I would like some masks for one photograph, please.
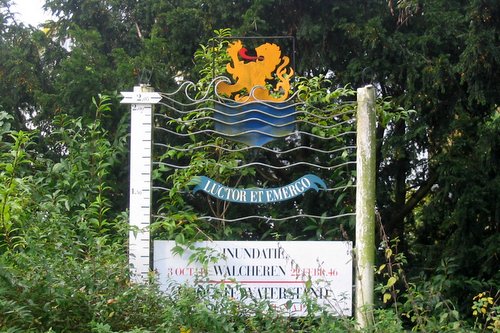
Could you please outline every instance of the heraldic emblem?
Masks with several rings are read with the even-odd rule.
[[[227,73],[233,78],[216,83],[216,94],[222,97],[221,102],[216,105],[215,122],[215,129],[229,139],[252,146],[261,146],[276,139],[289,135],[295,128],[295,108],[290,102],[290,80],[294,73],[293,69],[289,67],[290,61],[289,56],[282,56],[280,47],[276,44],[266,43],[255,48],[254,53],[247,50],[241,41],[237,40],[229,45],[227,51],[230,61],[226,66]]]

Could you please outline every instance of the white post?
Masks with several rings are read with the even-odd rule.
[[[150,87],[146,85],[135,86],[133,92],[122,92],[123,99],[120,103],[131,104],[130,184],[129,201],[129,222],[130,226],[129,239],[129,263],[131,270],[131,281],[139,283],[147,282],[149,272],[151,267],[150,262],[150,254],[151,250],[149,229],[151,216],[151,178],[152,156],[152,131],[153,105],[161,101],[161,96]]]
[[[369,327],[373,322],[373,301],[375,245],[375,194],[376,172],[375,128],[376,124],[375,107],[375,89],[371,84],[357,90],[357,178],[356,201],[356,222],[355,255],[356,260],[355,289],[355,316],[360,328]]]

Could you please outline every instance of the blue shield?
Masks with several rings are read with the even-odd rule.
[[[262,146],[267,143],[278,138],[288,136],[295,128],[295,107],[286,103],[274,103],[253,102],[249,103],[232,103],[224,104],[216,103],[214,116],[215,120],[215,130],[229,139],[246,144],[249,146]]]

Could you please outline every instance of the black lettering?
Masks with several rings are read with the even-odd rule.
[[[214,264],[214,269],[215,275],[221,275],[222,277],[223,273],[223,270],[221,266],[215,265]]]

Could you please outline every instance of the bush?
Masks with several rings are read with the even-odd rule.
[[[119,175],[116,170],[126,156],[126,125],[112,135],[103,129],[99,120],[109,109],[109,99],[104,97],[96,103],[96,119],[89,123],[79,119],[56,118],[53,124],[53,133],[44,135],[43,141],[52,143],[50,155],[58,158],[49,158],[36,149],[36,133],[12,132],[9,126],[10,116],[4,112],[0,113],[0,332],[160,332],[192,333],[203,332],[360,332],[353,319],[333,317],[307,300],[316,313],[300,318],[289,318],[263,302],[244,304],[226,296],[214,286],[210,300],[195,289],[181,285],[173,294],[162,294],[152,275],[150,285],[130,284],[126,242],[129,230],[126,213],[119,208],[124,197],[119,192]],[[407,329],[429,332],[498,331],[498,293],[493,289],[489,292],[476,292],[470,302],[471,315],[476,321],[465,322],[466,314],[460,313],[453,300],[447,299],[444,293],[453,279],[450,261],[429,280],[423,277],[408,283],[402,268],[406,261],[386,239],[384,251],[387,262],[377,270],[385,281],[379,286],[383,302],[374,312],[374,325],[362,332],[402,332]]]

